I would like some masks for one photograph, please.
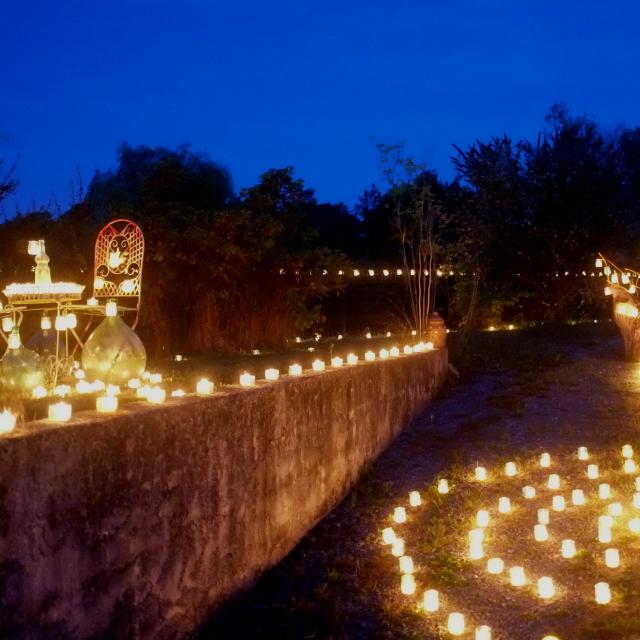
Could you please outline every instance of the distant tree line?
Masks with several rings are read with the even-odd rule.
[[[602,250],[621,263],[633,265],[640,240],[640,128],[606,132],[586,116],[573,116],[562,105],[552,107],[536,140],[512,141],[506,134],[454,150],[455,178],[448,183],[404,155],[403,145],[380,146],[382,183],[365,190],[352,210],[342,203],[318,203],[312,190],[288,167],[266,171],[255,185],[236,193],[228,170],[186,146],[175,149],[120,146],[116,167],[96,174],[68,211],[24,211],[0,224],[0,282],[31,279],[32,260],[25,252],[27,238],[46,237],[55,277],[82,281],[91,288],[94,238],[103,224],[115,216],[132,217],[143,228],[147,242],[140,332],[152,353],[274,347],[323,325],[322,299],[344,291],[346,279],[337,274],[359,265],[390,267],[420,265],[430,274],[396,306],[409,324],[424,323],[433,308],[443,311],[449,323],[467,328],[524,320],[566,320],[602,311],[600,284],[591,277],[593,255]],[[15,175],[0,165],[0,201],[17,187]],[[578,278],[555,277],[555,273],[583,274]]]

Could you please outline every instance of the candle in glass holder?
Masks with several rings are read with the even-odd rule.
[[[486,625],[482,625],[475,628],[475,640],[492,640],[491,632],[491,628]]]
[[[499,512],[505,514],[511,512],[511,502],[509,497],[503,496],[499,498],[498,504],[498,508]]]
[[[388,545],[392,544],[396,539],[396,535],[394,529],[391,527],[385,527],[382,532],[382,537],[384,544]]]
[[[350,365],[354,365],[358,363],[358,356],[352,353],[349,353],[347,357],[347,364]]]
[[[487,571],[491,574],[501,574],[504,570],[504,561],[500,558],[495,557],[488,559],[487,564]]]
[[[449,614],[447,624],[447,629],[449,633],[455,636],[463,635],[465,628],[465,621],[463,613],[453,612]]]
[[[288,369],[288,375],[291,376],[297,377],[302,375],[302,367],[301,365],[296,363],[297,364],[291,364]]]
[[[565,498],[559,495],[555,495],[552,499],[552,507],[554,511],[564,511],[566,506]]]
[[[401,573],[408,574],[412,574],[414,571],[414,565],[413,561],[411,557],[406,555],[399,558],[399,568]]]
[[[255,385],[255,376],[247,372],[245,372],[240,375],[239,380],[240,385],[244,387],[250,387]]]
[[[488,510],[478,510],[476,517],[476,522],[478,527],[487,527],[489,523],[490,517]]]
[[[640,492],[635,492],[632,499],[632,503],[634,508],[640,508]]]
[[[401,592],[405,595],[411,595],[415,593],[416,587],[414,576],[411,574],[403,574],[401,577]]]
[[[429,589],[424,592],[423,599],[423,606],[424,610],[431,613],[438,611],[439,607],[439,592],[434,589]]]
[[[628,526],[631,532],[636,534],[640,533],[640,518],[635,518],[631,519],[628,524]]]
[[[318,372],[323,372],[325,369],[325,362],[319,359],[317,359],[313,361],[312,366],[313,371]]]
[[[404,523],[407,521],[406,508],[399,506],[394,509],[393,520],[397,523]]]
[[[510,579],[511,585],[517,587],[524,586],[526,583],[526,579],[525,575],[524,568],[520,566],[515,566],[510,568]]]
[[[514,477],[517,473],[517,468],[515,463],[511,461],[505,464],[505,475],[509,477]]]
[[[635,478],[635,489],[636,491],[640,491],[640,476],[639,476]]]
[[[449,491],[449,487],[448,480],[446,479],[440,479],[437,486],[437,489],[440,494],[447,494]]]
[[[547,528],[545,524],[535,524],[534,527],[534,539],[539,542],[543,541],[547,541],[549,537]]]
[[[364,357],[365,361],[370,362],[375,360],[376,356],[374,352],[372,351],[367,351],[366,353],[365,351]]]
[[[628,459],[632,458],[634,454],[633,449],[633,447],[629,444],[625,444],[622,448],[622,457]]]
[[[524,487],[523,487],[522,491],[524,499],[534,499],[536,495],[536,491],[534,487],[529,485],[528,485]]]
[[[265,368],[264,376],[265,380],[270,381],[277,381],[279,378],[280,373],[278,369],[276,368],[267,368],[266,370]]]
[[[399,348],[394,346],[390,349],[390,353],[391,357],[399,357],[400,353],[400,352]]]
[[[16,416],[12,413],[6,409],[0,412],[0,433],[8,433],[14,430],[16,425]]]
[[[595,585],[595,600],[597,604],[604,605],[609,604],[611,600],[611,594],[610,589],[608,583],[600,582]]]
[[[152,404],[161,404],[165,402],[166,398],[166,392],[163,388],[157,387],[153,387],[148,389],[146,396],[147,401]]]
[[[537,510],[538,523],[542,524],[549,524],[549,510],[546,508],[541,508]]]
[[[413,352],[413,348],[409,345],[405,345],[403,348],[403,353],[406,355],[412,354]]]
[[[599,488],[598,492],[599,494],[599,498],[605,500],[609,499],[611,495],[611,489],[609,484],[607,483],[601,483],[600,485],[599,483]]]
[[[576,548],[574,540],[570,539],[564,539],[562,542],[561,553],[564,558],[573,558],[576,553]]]
[[[545,576],[538,579],[538,592],[539,596],[543,599],[548,599],[552,598],[555,594],[555,587],[552,578],[547,576]]]
[[[336,356],[331,359],[331,366],[334,368],[339,368],[343,366],[344,362],[342,358],[338,356]]]
[[[597,479],[599,476],[599,472],[598,465],[596,464],[589,464],[587,468],[587,475],[589,479]]]
[[[484,532],[482,528],[474,528],[469,531],[468,538],[470,543],[478,542],[482,542],[484,539]]]
[[[560,476],[557,474],[550,474],[548,478],[547,487],[552,490],[558,490],[560,487]]]
[[[476,560],[480,559],[484,557],[484,552],[483,545],[481,541],[471,540],[469,546],[469,558],[472,560]]]
[[[624,460],[623,469],[624,473],[628,474],[632,474],[636,472],[637,470],[637,466],[634,460],[630,458]]]
[[[540,466],[544,468],[547,468],[551,466],[551,459],[550,454],[545,452],[541,454],[540,461]]]
[[[623,508],[621,503],[619,502],[615,502],[610,504],[609,503],[607,510],[609,515],[612,516],[618,517],[618,516],[622,515]]]
[[[481,481],[485,481],[487,478],[487,472],[486,468],[481,466],[477,466],[475,469],[475,476],[476,480]]]
[[[578,459],[581,460],[588,460],[589,456],[587,447],[583,446],[580,446],[578,450]]]
[[[612,538],[612,534],[611,530],[613,522],[611,516],[605,515],[601,515],[598,519],[598,541],[602,543],[606,543],[611,542]]]
[[[48,419],[54,421],[64,422],[70,420],[72,412],[72,408],[70,404],[61,401],[57,403],[49,405],[48,410]]]
[[[214,383],[205,378],[203,378],[197,381],[196,388],[196,393],[199,395],[209,395],[213,394],[214,390]]]
[[[379,355],[380,359],[388,359],[389,357],[389,352],[388,350],[383,348],[379,351]]]
[[[608,568],[618,568],[620,565],[620,558],[618,549],[614,548],[609,548],[605,550],[605,563]]]
[[[421,506],[422,502],[421,495],[419,491],[411,491],[409,495],[409,500],[410,506],[415,507]]]
[[[104,396],[100,396],[96,398],[96,410],[101,413],[108,413],[115,412],[118,407],[118,400],[117,396],[111,395],[106,395]]]
[[[392,543],[391,552],[395,557],[399,557],[405,555],[405,544],[403,538],[396,537]]]

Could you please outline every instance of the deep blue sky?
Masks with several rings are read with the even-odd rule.
[[[113,166],[119,143],[174,146],[186,142],[231,169],[237,189],[252,184],[265,169],[292,164],[321,200],[342,200],[351,205],[371,181],[380,181],[375,143],[405,140],[413,155],[451,178],[450,148],[506,131],[515,138],[535,135],[551,103],[565,101],[573,113],[587,113],[607,126],[640,124],[640,2],[472,0],[332,0],[288,2],[273,0],[111,0],[5,1],[0,16],[0,156],[17,164],[18,193],[3,207],[8,214],[20,207],[45,204],[52,195],[64,206],[69,201],[70,183],[79,173],[87,184],[95,170]]]

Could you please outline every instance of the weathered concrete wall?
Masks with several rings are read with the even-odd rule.
[[[429,401],[446,375],[447,351],[437,351],[292,378],[250,389],[232,389],[208,398],[185,398],[157,407],[135,403],[111,418],[88,412],[63,425],[33,422],[0,439],[0,637],[23,638],[179,638],[195,628],[215,606],[285,556],[303,535],[345,495],[364,464],[376,457],[392,439]]]

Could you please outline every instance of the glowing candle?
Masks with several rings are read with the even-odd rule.
[[[12,413],[6,409],[0,413],[0,433],[8,433],[14,430],[16,425],[16,416]]]
[[[415,593],[416,587],[414,576],[411,574],[403,574],[401,577],[401,592],[405,595],[411,595]]]
[[[545,508],[541,508],[537,510],[538,523],[542,524],[549,524],[549,510]]]
[[[468,538],[471,543],[475,543],[484,541],[484,532],[482,528],[474,528],[469,531]]]
[[[605,563],[608,568],[618,568],[620,565],[620,558],[618,549],[614,548],[609,548],[605,550]]]
[[[178,398],[184,397],[186,394],[184,390],[180,389],[176,389],[171,392],[171,397]]]
[[[535,524],[534,527],[534,539],[539,542],[548,540],[548,532],[547,528],[545,524]]]
[[[72,408],[70,404],[63,402],[59,402],[48,406],[48,416],[49,420],[62,422],[70,420],[72,412]]]
[[[583,446],[582,446],[578,448],[578,459],[581,460],[588,460],[589,456],[587,447]]]
[[[214,383],[205,378],[203,378],[197,381],[196,388],[196,394],[205,396],[213,394],[214,390]]]
[[[598,466],[597,464],[589,464],[587,468],[587,475],[589,479],[596,479],[599,477],[599,473]]]
[[[405,523],[407,520],[406,508],[400,506],[394,509],[393,520],[397,523]]]
[[[482,542],[476,541],[471,541],[469,548],[469,558],[472,560],[476,560],[480,559],[484,557],[484,551]]]
[[[526,579],[525,575],[524,568],[520,566],[515,566],[510,568],[510,581],[512,586],[517,587],[524,586],[526,583]]]
[[[634,508],[640,508],[640,492],[636,492],[633,496],[632,501]]]
[[[40,322],[41,330],[45,331],[49,331],[52,327],[51,319],[48,315],[43,315]]]
[[[344,362],[342,358],[338,356],[336,356],[331,359],[331,366],[334,368],[339,368],[343,366]]]
[[[403,538],[396,537],[392,543],[391,552],[393,556],[398,557],[405,555],[405,544]]]
[[[476,480],[481,481],[485,481],[487,478],[487,472],[486,468],[481,466],[477,466],[475,469],[475,476]]]
[[[573,505],[578,506],[584,505],[586,501],[583,490],[579,489],[574,489],[572,492],[572,501]]]
[[[440,479],[438,483],[437,489],[440,494],[447,494],[449,491],[449,487],[448,480],[446,479]]]
[[[499,498],[498,507],[499,512],[504,514],[511,512],[511,502],[509,497],[504,496]]]
[[[491,640],[492,636],[491,635],[491,628],[486,625],[482,625],[475,628],[475,640]]]
[[[605,500],[609,499],[611,495],[611,489],[609,484],[607,483],[601,483],[600,485],[599,483],[599,488],[598,495],[599,493],[599,498]]]
[[[390,353],[391,357],[399,357],[400,353],[400,352],[399,348],[394,346],[390,349]]]
[[[452,635],[456,636],[463,635],[465,628],[465,623],[464,616],[462,613],[454,612],[449,614],[447,624],[447,629]]]
[[[523,487],[522,491],[524,499],[534,499],[536,495],[536,491],[534,487],[529,485],[524,487]]]
[[[540,598],[544,599],[548,599],[552,598],[555,594],[555,587],[553,581],[551,577],[546,576],[538,579],[538,593]]]
[[[157,387],[153,387],[148,389],[146,396],[147,401],[152,404],[161,404],[165,402],[166,398],[166,392],[163,388]]]
[[[354,365],[358,363],[358,356],[352,353],[349,353],[347,357],[347,364],[350,365]]]
[[[66,317],[62,315],[57,315],[55,319],[55,327],[56,331],[64,331],[68,328],[67,326]]]
[[[562,542],[561,553],[564,558],[573,558],[576,553],[576,548],[574,540],[570,539],[564,539]]]
[[[495,557],[488,559],[487,564],[487,571],[491,574],[501,574],[504,570],[504,561],[500,558]]]
[[[114,301],[108,301],[105,306],[105,315],[108,317],[114,317],[118,315],[118,310],[117,303]]]
[[[32,394],[33,398],[34,398],[38,399],[43,398],[47,395],[47,391],[45,387],[41,385],[38,385],[33,389]]]
[[[96,398],[96,410],[101,413],[108,413],[115,412],[118,407],[118,400],[117,396],[111,395],[107,395],[105,396],[100,396]]]
[[[364,358],[366,362],[374,361],[376,357],[375,353],[372,351],[368,351],[364,354]]]
[[[66,327],[69,329],[75,329],[77,326],[77,317],[75,313],[67,313],[66,318]]]
[[[551,459],[550,454],[545,452],[545,453],[541,454],[540,461],[540,466],[544,468],[547,468],[551,466]]]
[[[423,607],[425,611],[430,612],[434,612],[438,611],[439,607],[439,594],[437,590],[433,589],[429,589],[424,592],[423,599]]]
[[[389,545],[394,543],[396,539],[396,535],[394,529],[391,527],[385,527],[382,532],[382,536],[384,544]]]
[[[552,635],[545,635],[542,640],[558,640],[560,639],[556,636]]]
[[[616,516],[616,517],[621,515],[623,510],[622,505],[622,504],[618,502],[614,502],[614,503],[609,504],[607,510],[609,515],[612,516]]]
[[[478,527],[487,527],[489,523],[490,517],[488,510],[479,510],[476,516],[476,520]]]
[[[413,348],[409,345],[405,345],[403,348],[403,353],[406,355],[413,353]]]
[[[133,378],[128,381],[127,386],[131,389],[136,389],[140,388],[142,384],[140,380],[137,378]]]
[[[14,324],[13,319],[10,317],[6,316],[2,318],[2,328],[5,333],[9,333],[13,330]]]
[[[255,376],[248,373],[249,372],[245,372],[240,375],[239,381],[241,386],[246,387],[250,387],[255,385]]]
[[[548,480],[547,487],[552,490],[558,490],[560,487],[560,478],[558,474],[550,474],[548,478]]]
[[[68,385],[64,384],[62,385],[57,385],[53,390],[53,395],[60,397],[65,397],[71,394],[71,387]]]
[[[379,351],[379,355],[380,359],[388,359],[389,357],[389,352],[388,350],[383,348]]]
[[[629,444],[625,444],[622,448],[622,457],[628,459],[632,458],[634,454],[633,449],[633,447]]]
[[[401,573],[408,574],[413,574],[414,570],[414,565],[413,561],[411,557],[406,555],[399,558],[399,568]]]
[[[421,495],[418,491],[411,491],[409,495],[409,500],[410,506],[414,507],[418,507],[422,504]]]
[[[611,594],[610,589],[608,583],[600,582],[595,585],[595,600],[597,604],[604,605],[608,604],[611,600]]]
[[[598,519],[598,541],[602,543],[606,543],[611,542],[612,538],[612,534],[611,530],[613,521],[611,517],[607,515],[601,515]]]
[[[640,518],[634,518],[630,520],[628,524],[629,528],[632,533],[640,533]]]
[[[86,302],[87,305],[90,306],[94,307],[98,305],[98,301],[97,298],[93,297],[90,297]]]
[[[511,461],[505,464],[505,475],[509,477],[514,477],[517,473],[517,468],[515,463]]]
[[[627,459],[626,459],[623,465],[623,471],[627,474],[632,474],[636,472],[637,470],[637,466],[634,460],[629,458]]]
[[[293,364],[289,366],[288,373],[290,376],[294,376],[297,377],[302,375],[302,368],[300,364]]]
[[[321,360],[317,359],[313,361],[312,366],[313,371],[317,372],[321,372],[325,370],[325,362]]]
[[[640,491],[640,476],[639,476],[635,478],[635,489],[636,491]]]

